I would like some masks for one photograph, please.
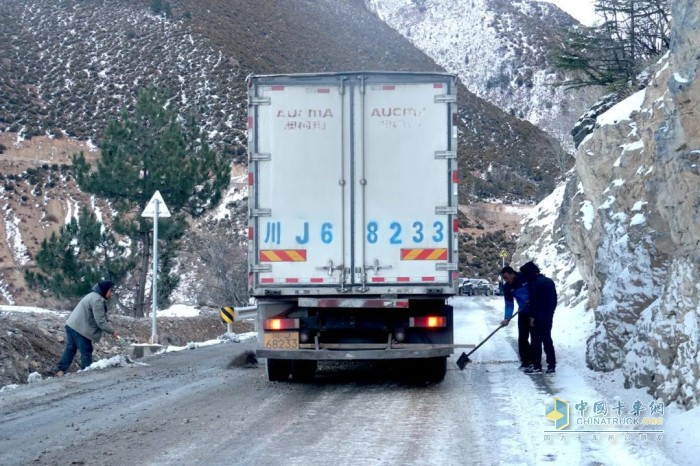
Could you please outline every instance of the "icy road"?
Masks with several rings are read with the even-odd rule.
[[[377,363],[338,367],[322,366],[311,384],[267,382],[263,362],[256,370],[228,366],[234,355],[254,346],[254,340],[206,347],[144,358],[147,365],[112,368],[71,374],[0,392],[0,465],[30,464],[145,465],[242,464],[249,465],[489,465],[493,464],[642,465],[684,464],[683,455],[671,457],[669,451],[688,452],[696,438],[669,434],[670,410],[660,413],[651,396],[640,390],[623,390],[614,375],[603,376],[585,369],[583,343],[579,341],[575,330],[563,330],[566,313],[555,317],[554,339],[560,363],[554,376],[529,376],[519,372],[515,348],[516,324],[502,330],[471,356],[473,362],[460,372],[454,362],[460,351],[450,358],[447,376],[440,385],[418,386],[403,382],[390,365]],[[495,329],[502,316],[502,298],[454,298],[457,343],[476,343]],[[662,418],[667,425],[619,424],[646,417]],[[619,419],[614,425],[592,424],[594,418]],[[636,417],[631,411],[638,400],[643,409]],[[558,430],[567,421],[569,426]]]

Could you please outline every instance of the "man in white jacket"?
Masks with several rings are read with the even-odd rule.
[[[100,281],[92,289],[78,304],[71,313],[65,325],[66,337],[65,349],[55,371],[57,377],[63,376],[72,363],[77,351],[80,350],[81,356],[81,368],[85,369],[92,364],[93,342],[98,343],[104,333],[109,333],[118,338],[118,333],[107,318],[107,302],[112,296],[114,283],[110,281]]]

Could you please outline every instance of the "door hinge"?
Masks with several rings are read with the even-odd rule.
[[[253,272],[262,273],[271,272],[272,267],[271,264],[256,264],[252,265],[252,270]]]
[[[449,206],[447,207],[443,206],[439,206],[435,208],[435,214],[440,215],[457,215],[457,207],[453,207]]]
[[[249,105],[270,105],[272,100],[268,97],[251,97],[250,100]]]
[[[436,151],[435,154],[435,158],[438,159],[456,159],[457,155],[456,151]]]
[[[250,216],[253,217],[266,217],[271,216],[271,209],[267,208],[257,208],[259,209],[252,208],[250,212]]]
[[[456,94],[448,94],[444,95],[439,95],[435,96],[435,98],[434,102],[437,103],[455,103],[457,102],[457,98]]]
[[[437,263],[436,266],[436,270],[441,271],[457,271],[458,269],[458,264],[454,263]]]

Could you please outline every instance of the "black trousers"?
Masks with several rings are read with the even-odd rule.
[[[520,360],[522,364],[527,365],[531,364],[531,333],[531,329],[529,315],[526,313],[518,313],[518,348]]]
[[[556,360],[555,353],[551,336],[552,321],[539,321],[535,320],[535,325],[532,329],[532,343],[531,347],[532,363],[535,368],[542,368],[542,349],[544,348],[548,368],[555,368],[556,364]]]

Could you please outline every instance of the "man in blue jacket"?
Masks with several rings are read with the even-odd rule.
[[[529,298],[528,295],[528,287],[523,275],[516,272],[511,266],[505,266],[500,273],[505,281],[503,288],[505,306],[504,319],[501,323],[502,327],[508,325],[513,315],[514,305],[514,301],[517,301],[518,307],[518,350],[521,363],[520,368],[522,370],[529,368],[531,364],[531,350],[530,337],[531,331],[528,307]]]
[[[555,309],[557,305],[557,294],[554,282],[540,273],[540,269],[532,262],[528,262],[519,268],[528,283],[529,301],[529,306],[532,330],[532,342],[531,349],[533,367],[524,371],[529,374],[542,374],[542,351],[543,347],[546,356],[547,368],[546,373],[555,373],[556,360],[551,333]]]

